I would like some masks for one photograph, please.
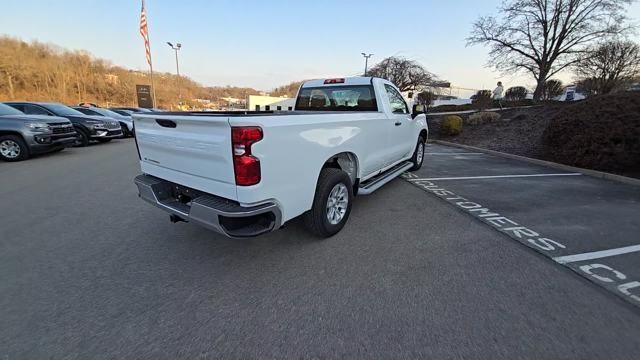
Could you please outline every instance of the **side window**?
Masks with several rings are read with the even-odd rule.
[[[42,108],[37,106],[29,105],[24,105],[24,112],[25,114],[36,115],[51,115],[49,112]]]
[[[399,114],[408,114],[409,112],[408,108],[401,94],[393,87],[385,83],[385,89],[388,95],[391,107],[391,112]]]

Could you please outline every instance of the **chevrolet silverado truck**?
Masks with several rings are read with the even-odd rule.
[[[397,87],[385,79],[366,77],[308,80],[299,89],[294,110],[285,112],[262,111],[248,112],[159,112],[134,114],[135,136],[142,174],[134,178],[141,198],[170,214],[171,222],[191,221],[233,238],[256,236],[279,228],[289,220],[302,215],[306,226],[312,233],[320,237],[331,237],[343,228],[349,216],[355,196],[370,194],[405,171],[421,168],[428,131],[425,114],[416,106],[410,110]]]
[[[70,121],[65,118],[33,115],[27,115],[7,105],[0,103],[0,159],[6,161],[19,161],[28,159],[31,155],[42,153],[59,151],[74,144],[77,135]]]

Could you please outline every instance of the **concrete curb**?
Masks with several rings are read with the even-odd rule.
[[[640,186],[640,179],[637,179],[619,175],[593,170],[580,168],[553,162],[526,157],[487,149],[440,140],[430,140],[429,142],[471,150],[498,156],[527,162],[535,164],[572,172],[579,172],[583,174],[597,178],[615,181],[636,186]]]

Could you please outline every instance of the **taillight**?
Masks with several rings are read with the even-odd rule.
[[[236,184],[240,186],[247,186],[254,185],[260,182],[261,178],[260,164],[259,159],[252,155],[251,150],[251,145],[263,139],[263,133],[261,127],[232,127],[232,151]]]

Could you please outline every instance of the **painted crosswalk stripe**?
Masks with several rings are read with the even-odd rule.
[[[636,252],[640,252],[640,245],[634,245],[630,246],[612,249],[578,254],[559,257],[552,258],[557,262],[561,264],[564,264],[581,261],[596,259]]]
[[[428,178],[412,178],[406,179],[413,182],[416,181],[420,181],[424,180],[428,181],[445,180],[461,180],[484,179],[509,178],[515,178],[538,177],[566,176],[576,176],[583,175],[580,173],[553,173],[549,174],[534,174],[512,175],[505,175],[483,176],[479,176],[457,177],[450,177]]]

